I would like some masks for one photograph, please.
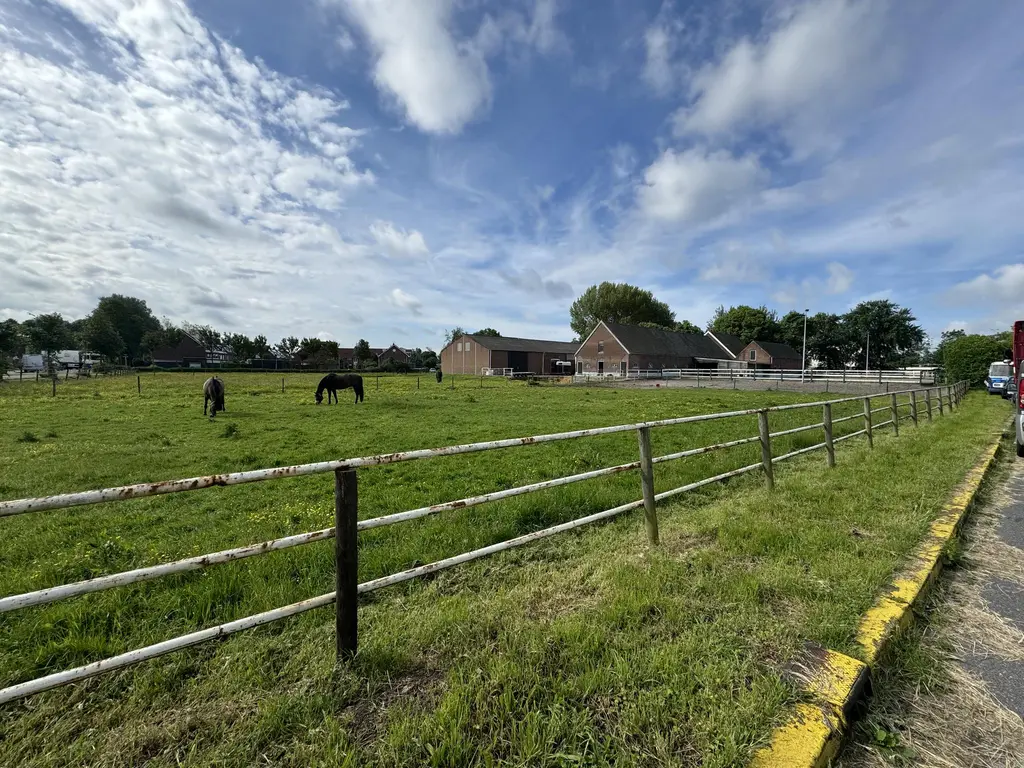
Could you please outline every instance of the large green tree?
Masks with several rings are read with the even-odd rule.
[[[90,320],[104,318],[114,329],[124,342],[125,352],[132,359],[140,357],[142,350],[142,340],[147,333],[161,329],[160,322],[154,315],[143,299],[117,294],[101,298],[90,316]]]
[[[274,350],[277,355],[283,359],[292,360],[298,352],[300,345],[299,338],[292,336],[282,338],[280,342],[275,346]]]
[[[780,332],[779,340],[789,345],[798,352],[802,349],[804,330],[804,313],[793,310],[784,315],[779,322]],[[810,317],[807,326],[808,335],[812,333]]]
[[[855,347],[851,342],[848,330],[840,315],[821,312],[808,318],[807,354],[809,366],[813,362],[828,370],[836,370],[845,367],[851,360]]]
[[[117,361],[125,351],[126,345],[119,333],[107,315],[94,313],[88,320],[83,336],[84,346],[90,351],[99,354],[105,361]],[[150,330],[147,334],[154,332]]]
[[[783,340],[777,313],[764,306],[758,307],[740,305],[726,309],[722,306],[717,307],[710,324],[710,330],[737,336],[746,344],[752,341],[760,341],[777,342]]]
[[[0,323],[0,378],[9,370],[15,366],[15,361],[24,353],[24,338],[21,326],[16,320],[10,318]]]
[[[498,331],[492,328],[488,327],[477,331],[474,335],[478,336],[499,337],[502,335]]]
[[[875,300],[861,303],[843,316],[843,322],[851,340],[852,353],[850,362],[858,367],[866,365],[874,369],[890,369],[918,363],[923,353],[925,335],[911,311],[888,300]]]
[[[675,323],[674,330],[678,332],[703,335],[705,331],[695,324],[685,319]]]
[[[68,348],[71,340],[71,332],[68,324],[59,313],[51,313],[33,317],[23,323],[23,329],[27,337],[28,345],[33,352],[42,352],[55,353],[62,349]]]
[[[963,335],[949,341],[945,345],[943,363],[948,381],[968,381],[973,385],[980,385],[986,377],[990,363],[1004,359],[1005,347],[1003,340],[997,337],[980,335]]]
[[[186,323],[183,329],[198,342],[208,354],[213,352],[222,344],[223,338],[223,334],[208,325],[201,325]]]
[[[591,286],[570,306],[570,325],[578,338],[583,339],[590,334],[600,321],[606,321],[636,325],[648,323],[657,326],[671,329],[675,327],[675,315],[666,303],[657,300],[650,291],[625,283],[604,282],[599,285]]]
[[[249,361],[255,354],[255,348],[252,340],[244,334],[232,333],[234,334],[226,334],[224,338],[224,343],[230,350],[235,364],[243,364]]]
[[[360,339],[356,344],[354,348],[354,356],[356,361],[357,367],[366,367],[373,359],[373,355],[369,343],[364,339]]]

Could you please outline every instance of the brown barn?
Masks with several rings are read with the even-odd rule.
[[[549,374],[562,374],[571,371],[571,363],[578,345],[573,342],[566,342],[472,335],[464,335],[454,339],[442,349],[440,354],[441,368],[446,373],[469,374],[479,375],[486,370],[500,372],[506,368],[518,373]],[[558,365],[559,361],[570,365]]]
[[[390,361],[398,363],[410,363],[410,357],[406,350],[398,347],[394,342],[390,347],[382,351],[377,355],[378,365],[382,366],[386,363]]]
[[[624,325],[612,322],[600,322],[578,349],[575,358],[577,375],[603,375],[626,376],[628,371],[638,369],[655,370],[681,368],[715,368],[732,362],[719,345],[706,336],[638,326]]]
[[[753,341],[744,348],[741,354],[741,358],[749,367],[794,370],[801,369],[801,355],[787,344],[776,342],[763,342]]]
[[[185,332],[177,345],[158,347],[152,351],[152,361],[153,365],[166,368],[181,367],[203,367],[207,360],[206,349],[195,339]]]

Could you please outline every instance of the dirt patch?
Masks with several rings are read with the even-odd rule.
[[[353,740],[363,749],[378,740],[384,728],[390,709],[396,704],[415,709],[427,709],[435,706],[447,688],[444,672],[433,662],[374,684],[365,695],[346,706],[339,715],[340,719],[346,720]]]

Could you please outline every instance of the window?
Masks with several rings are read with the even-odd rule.
[[[598,345],[598,350],[597,348],[598,353],[603,353],[604,351],[604,342],[599,340]]]
[[[467,341],[465,342],[464,343],[464,350],[468,352],[471,348],[471,342]]]
[[[456,343],[456,351],[459,352],[463,351],[463,346],[461,342]]]
[[[756,359],[756,350],[752,349],[749,352],[749,360],[751,361],[755,361]]]

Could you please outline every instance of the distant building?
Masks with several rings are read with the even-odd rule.
[[[454,339],[440,351],[439,357],[442,371],[446,373],[481,375],[484,371],[544,374],[561,374],[570,371],[572,366],[563,363],[571,363],[578,345],[573,342],[550,341],[519,338],[472,335],[463,335]]]
[[[380,352],[377,356],[378,365],[383,366],[389,362],[409,364],[410,360],[410,355],[409,351],[398,347],[394,342],[390,347]]]
[[[708,330],[705,335],[717,344],[726,354],[730,359],[735,360],[739,359],[746,345],[740,337],[730,334]]]
[[[155,348],[151,353],[153,365],[166,368],[181,367],[192,367],[201,368],[206,364],[207,358],[206,350],[198,341],[187,333],[183,333],[181,340],[175,345],[166,346]]]
[[[630,370],[647,370],[713,368],[730,366],[734,358],[716,341],[703,334],[695,334],[601,321],[575,353],[576,375],[609,375],[625,377]]]
[[[801,368],[802,363],[800,354],[787,344],[778,342],[765,342],[751,341],[742,351],[740,359],[750,367],[793,370]]]

